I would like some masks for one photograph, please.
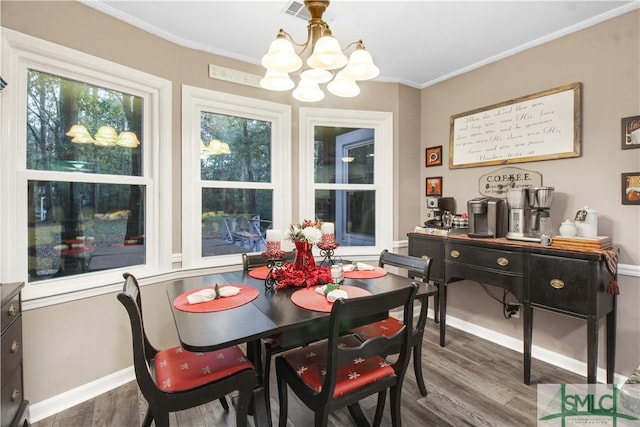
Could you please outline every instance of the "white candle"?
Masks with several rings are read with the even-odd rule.
[[[321,233],[324,234],[334,234],[334,224],[332,223],[326,222],[321,225]]]
[[[281,238],[281,235],[280,230],[276,229],[269,229],[267,230],[266,231],[266,241],[271,241],[280,242]]]

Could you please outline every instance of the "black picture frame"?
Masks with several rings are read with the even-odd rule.
[[[621,173],[621,199],[623,205],[640,205],[640,172],[634,172],[630,173]]]
[[[425,167],[437,166],[442,165],[442,146],[435,146],[433,147],[427,147],[425,150]]]
[[[640,115],[623,118],[621,120],[621,149],[631,149],[640,148]]]
[[[431,197],[442,197],[442,187],[443,181],[442,177],[427,177],[425,182],[426,188],[426,196]]]

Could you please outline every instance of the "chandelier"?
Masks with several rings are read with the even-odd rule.
[[[325,95],[319,85],[328,82],[327,88],[332,94],[342,97],[354,97],[361,93],[356,81],[374,79],[379,73],[379,69],[374,64],[371,56],[361,40],[351,43],[342,51],[338,42],[333,36],[327,23],[322,20],[322,16],[329,4],[329,0],[305,0],[304,3],[308,10],[311,18],[307,27],[307,42],[300,44],[295,42],[290,34],[280,29],[275,40],[271,44],[268,51],[262,58],[262,64],[267,70],[260,83],[263,88],[276,91],[291,90],[296,85],[288,74],[300,70],[298,86],[293,90],[293,98],[303,102],[314,102],[322,100]],[[343,52],[354,45],[355,49],[348,59]],[[300,55],[295,52],[294,44],[301,48]],[[301,56],[305,58],[304,65]]]

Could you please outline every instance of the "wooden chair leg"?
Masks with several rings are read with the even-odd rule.
[[[152,411],[154,423],[155,423],[155,427],[169,427],[169,413],[163,410],[155,410],[157,411]]]
[[[378,394],[378,398],[375,415],[373,423],[373,427],[379,427],[381,423],[386,399],[386,390],[384,390],[379,393]]]
[[[226,413],[227,412],[229,411],[229,406],[225,396],[224,398],[224,396],[220,398],[219,401],[220,402],[222,406]]]
[[[421,357],[422,350],[421,343],[416,343],[413,348],[413,360],[415,376],[418,387],[420,392],[422,396],[427,396],[428,393],[425,384],[423,376],[422,368]]]
[[[145,417],[142,424],[142,427],[150,427],[153,421],[153,415],[152,415],[150,407],[148,407],[146,412]]]
[[[400,402],[401,404],[401,389],[397,386],[391,388],[390,399],[390,405],[392,424],[393,427],[401,427]]]
[[[358,402],[348,406],[348,410],[355,423],[355,425],[360,426],[368,426],[369,424]]]
[[[270,391],[270,374],[272,353],[267,345],[262,348],[264,349],[263,370],[263,388],[264,400],[267,416],[271,421]],[[268,423],[271,425],[271,422]]]
[[[278,387],[279,405],[279,427],[286,427],[287,423],[288,413],[288,406],[287,385],[286,381],[279,379],[277,382]]]
[[[238,396],[236,411],[236,425],[239,427],[247,427],[247,419],[253,393],[253,390],[240,390]]]

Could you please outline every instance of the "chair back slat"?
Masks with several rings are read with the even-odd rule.
[[[418,278],[424,282],[428,282],[431,264],[431,258],[427,257],[417,257],[393,253],[385,249],[381,253],[379,259],[379,266],[382,267],[389,265],[407,270],[409,277]]]
[[[267,264],[267,259],[260,253],[243,253],[242,256],[243,266],[243,270],[246,271],[259,267],[266,266]],[[295,257],[295,250],[286,252],[283,258],[283,262],[291,262]]]

